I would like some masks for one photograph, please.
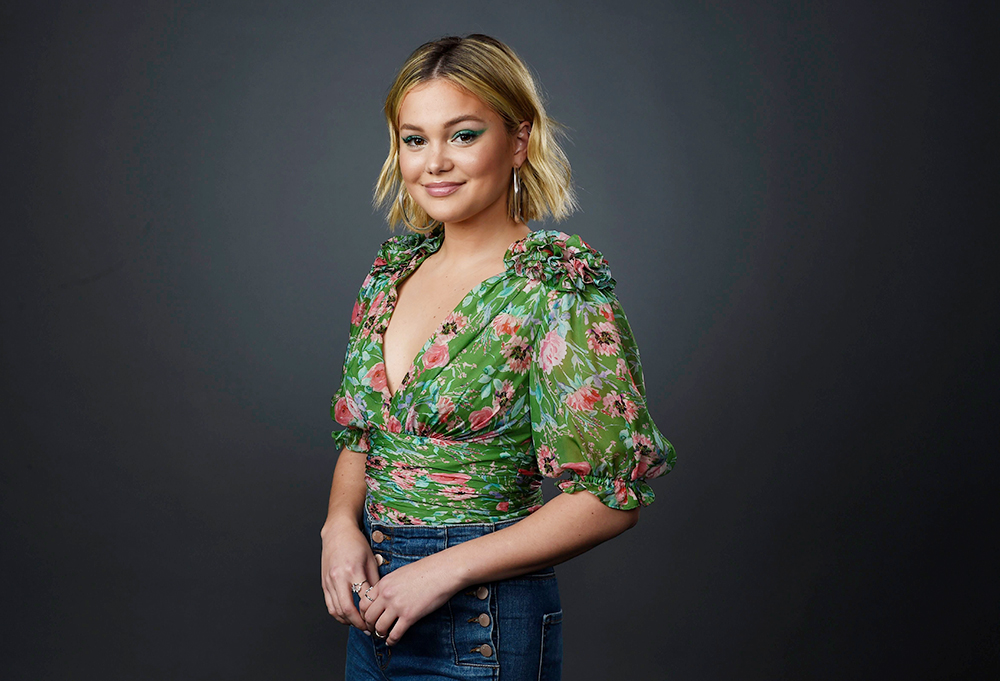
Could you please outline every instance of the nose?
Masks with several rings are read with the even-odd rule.
[[[447,144],[435,143],[437,144],[431,144],[427,150],[426,163],[426,169],[429,174],[435,175],[451,169],[452,165]]]

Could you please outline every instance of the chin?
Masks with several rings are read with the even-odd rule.
[[[455,223],[464,221],[471,217],[474,217],[474,214],[456,211],[428,211],[425,209],[429,217],[434,220],[443,223]]]

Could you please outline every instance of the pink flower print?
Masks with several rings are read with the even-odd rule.
[[[526,293],[531,291],[540,285],[541,281],[535,278],[529,278],[524,285],[522,290]]]
[[[631,373],[625,360],[621,357],[618,357],[616,365],[616,377],[623,380],[628,378],[631,383]]]
[[[577,258],[573,258],[566,263],[566,269],[569,274],[578,278],[583,278],[588,268],[587,264],[583,259]]]
[[[494,395],[493,402],[494,414],[504,411],[510,404],[513,400],[514,396],[514,388],[513,383],[509,380],[503,380],[501,387]]]
[[[455,410],[455,406],[452,400],[446,396],[440,396],[437,403],[437,409],[438,413],[442,419],[446,418]]]
[[[634,448],[636,463],[631,475],[631,479],[635,480],[640,477],[644,477],[648,470],[650,465],[654,462],[655,453],[655,449],[650,438],[640,434],[635,434],[633,437]]]
[[[372,269],[375,269],[383,266],[387,264],[386,260],[380,256],[377,256],[373,264]]]
[[[497,503],[496,510],[503,512],[507,512],[509,509],[509,502],[505,501]]]
[[[567,346],[564,338],[558,334],[556,330],[551,330],[545,336],[540,344],[539,353],[539,362],[542,368],[545,373],[550,373],[554,367],[559,366],[565,357]]]
[[[529,514],[533,513],[542,507],[542,505],[533,505],[527,509]]]
[[[438,335],[438,339],[449,340],[458,335],[459,331],[467,325],[467,317],[460,313],[456,312],[452,312],[442,321]]]
[[[559,464],[555,451],[547,445],[543,445],[537,448],[537,454],[539,473],[546,477],[554,477],[558,475],[562,472],[562,468]]]
[[[664,474],[669,468],[669,460],[664,459],[646,471],[645,478],[648,479],[652,479]]]
[[[569,462],[562,465],[561,469],[570,470],[581,476],[589,475],[591,471],[591,465],[587,462]]]
[[[589,348],[597,354],[609,356],[617,353],[618,349],[619,338],[617,329],[614,324],[607,322],[602,322],[595,325],[587,331],[587,340]]]
[[[610,303],[602,303],[598,308],[598,312],[609,322],[614,322],[614,312],[612,307]]]
[[[380,290],[372,301],[369,311],[370,316],[378,316],[382,312],[383,304],[385,301],[385,292]]]
[[[565,399],[566,404],[571,408],[578,411],[592,411],[600,399],[598,391],[591,386],[584,386],[569,394]]]
[[[392,433],[402,433],[402,425],[398,418],[393,415],[386,420],[385,425],[385,431]]]
[[[507,368],[514,373],[522,374],[526,372],[530,366],[531,356],[531,347],[527,339],[519,336],[512,336],[509,341],[503,344],[501,351],[503,355],[507,358]]]
[[[491,324],[493,329],[497,335],[512,335],[517,332],[521,325],[521,321],[515,316],[505,313],[501,313],[494,318]]]
[[[447,485],[463,485],[471,479],[471,475],[460,473],[431,473],[428,477],[435,482]]]
[[[416,428],[417,420],[417,412],[415,408],[411,407],[408,412],[406,420],[405,429],[410,432],[414,432]]]
[[[375,365],[367,372],[366,377],[370,382],[372,389],[378,392],[382,391],[387,387],[386,370],[383,362],[380,362]]]
[[[417,471],[397,462],[396,467],[390,472],[390,476],[397,485],[403,489],[411,489],[414,485],[418,477]]]
[[[478,496],[478,494],[474,488],[462,485],[443,488],[440,492],[441,495],[453,500],[464,500],[474,498]]]
[[[494,410],[491,406],[475,411],[470,414],[470,427],[474,430],[479,430],[485,427],[492,418],[494,414]]]
[[[353,308],[351,320],[351,325],[356,325],[360,324],[364,317],[364,309],[360,302],[361,301],[356,301]]]
[[[349,394],[342,397],[336,402],[334,414],[335,419],[340,425],[349,426],[353,420],[362,418],[360,410]]]
[[[603,397],[603,402],[606,412],[613,416],[622,416],[630,423],[637,417],[638,410],[634,402],[627,398],[624,394],[611,392]]]
[[[441,343],[436,343],[424,354],[422,359],[425,367],[429,369],[432,368],[446,366],[449,360],[449,354],[448,345]]]
[[[627,485],[625,481],[620,479],[615,479],[613,484],[615,497],[620,505],[625,505],[630,497],[634,496],[633,492]]]

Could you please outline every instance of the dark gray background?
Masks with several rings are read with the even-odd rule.
[[[346,631],[325,613],[319,581],[319,535],[333,465],[329,397],[337,387],[353,296],[388,230],[370,207],[371,190],[388,145],[380,107],[395,71],[417,44],[449,33],[487,32],[511,44],[540,76],[553,116],[570,127],[569,153],[584,210],[565,223],[532,225],[579,233],[608,257],[642,352],[651,412],[680,455],[676,470],[653,484],[658,498],[633,531],[559,568],[565,611],[566,679],[994,679],[1000,657],[997,516],[997,231],[983,217],[996,189],[993,148],[998,88],[981,67],[995,38],[995,20],[961,2],[538,2],[391,3],[167,2],[10,3],[0,13],[3,37],[2,443],[3,677],[22,679],[335,679],[341,677]]]

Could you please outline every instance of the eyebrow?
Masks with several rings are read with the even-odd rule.
[[[463,114],[446,122],[444,125],[445,129],[451,127],[461,122],[468,121],[476,121],[480,123],[485,123],[484,120],[471,114]],[[423,129],[418,126],[410,124],[404,124],[400,126],[400,130],[411,130],[419,132],[423,132]]]

